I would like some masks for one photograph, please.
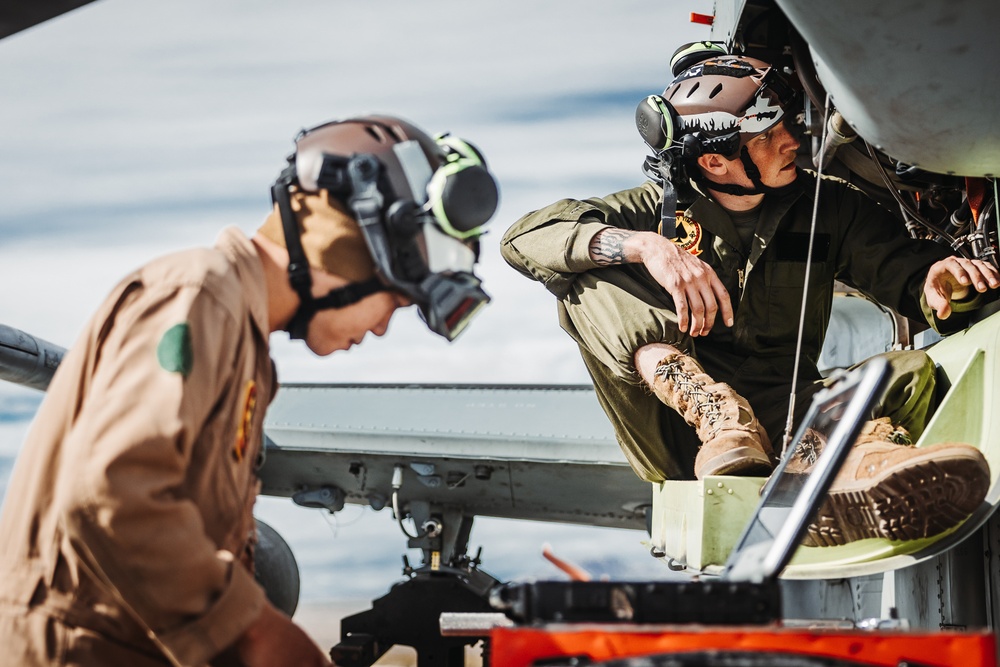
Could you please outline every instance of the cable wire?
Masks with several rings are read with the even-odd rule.
[[[392,508],[400,529],[407,538],[412,539],[418,539],[422,535],[412,535],[406,528],[403,522],[403,517],[399,510],[398,494],[403,482],[403,467],[397,464],[394,468],[391,484],[392,488],[391,500]]]
[[[816,175],[816,184],[810,229],[802,298],[798,328],[793,371],[789,400],[789,405],[782,445],[782,455],[783,457],[791,441],[796,399],[796,394],[801,356],[805,317],[809,295],[808,291],[813,260],[813,253],[823,168],[823,160],[826,147],[826,137],[828,130],[828,121],[830,106],[830,96],[828,92],[825,97],[821,146]]]
[[[943,229],[932,223],[925,218],[909,203],[904,200],[898,190],[889,177],[884,167],[878,158],[874,148],[871,144],[862,139],[871,159],[891,196],[895,199],[901,210],[908,229],[915,223],[946,240],[953,249],[967,256],[960,246],[964,244],[959,243],[956,238]],[[905,219],[908,214],[912,220]]]

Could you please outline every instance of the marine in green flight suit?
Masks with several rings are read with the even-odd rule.
[[[560,324],[577,342],[599,398],[630,464],[641,478],[654,482],[719,474],[762,474],[774,461],[770,441],[779,442],[785,425],[795,365],[800,312],[804,289],[808,289],[797,376],[796,417],[804,413],[823,380],[817,365],[830,318],[835,281],[841,281],[904,316],[927,321],[939,331],[959,330],[982,301],[982,292],[1000,286],[998,274],[988,263],[954,257],[947,248],[929,240],[914,240],[888,212],[844,181],[803,171],[794,166],[799,143],[783,122],[785,101],[770,66],[751,58],[718,55],[673,69],[677,77],[661,96],[650,96],[636,113],[640,132],[658,156],[647,162],[648,183],[601,198],[561,201],[522,217],[506,232],[500,249],[506,261],[524,275],[540,282],[557,298]],[[892,373],[876,416],[888,416],[894,433],[919,437],[933,406],[935,368],[924,352],[910,351],[888,353]],[[968,446],[960,472],[988,484],[988,466],[977,450]],[[688,176],[684,210],[675,212],[679,178]],[[873,454],[887,439],[879,436],[857,456]],[[893,465],[906,466],[907,451],[892,451]]]
[[[649,482],[690,477],[699,443],[694,431],[676,413],[652,395],[634,368],[633,353],[648,343],[665,342],[697,358],[711,377],[723,379],[750,402],[773,442],[779,441],[784,425],[793,370],[816,176],[800,171],[792,190],[764,201],[747,243],[726,209],[708,197],[700,197],[678,218],[675,244],[712,267],[733,303],[733,327],[716,326],[697,340],[679,328],[673,300],[641,263],[601,267],[589,254],[593,236],[607,228],[655,232],[660,220],[661,185],[651,182],[598,199],[561,201],[521,218],[505,234],[501,248],[504,258],[523,274],[541,282],[557,297],[560,324],[578,343],[599,398],[635,471]],[[811,266],[799,377],[798,412],[805,412],[809,398],[822,384],[817,364],[830,317],[835,279],[847,283],[908,318],[925,319],[921,308],[923,280],[932,264],[949,256],[948,249],[934,242],[911,240],[890,215],[857,190],[836,179],[824,178]],[[894,376],[880,409],[917,438],[923,429],[933,393],[933,369],[923,352],[890,355]],[[961,328],[966,318],[956,316],[942,322],[931,316],[931,323]],[[974,303],[954,306],[967,312]]]

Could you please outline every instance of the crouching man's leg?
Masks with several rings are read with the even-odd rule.
[[[772,469],[773,453],[767,433],[755,417],[749,403],[728,385],[714,380],[708,376],[694,358],[667,344],[653,343],[639,348],[635,354],[635,367],[647,385],[660,401],[674,410],[695,430],[701,443],[695,462],[695,476],[700,479],[710,475],[768,475]]]
[[[694,357],[694,341],[679,329],[668,297],[658,285],[650,286],[628,271],[592,271],[578,276],[570,294],[560,302],[560,324],[577,342],[595,386],[597,397],[615,429],[617,439],[637,475],[651,482],[716,474],[767,475],[772,468],[770,442],[747,403],[728,386],[708,378]]]
[[[858,439],[831,487],[828,498],[809,527],[804,543],[809,546],[832,546],[867,538],[911,540],[934,536],[958,525],[980,506],[990,486],[990,468],[980,450],[967,444],[946,442],[914,447],[911,443],[922,434],[934,406],[935,368],[932,360],[920,350],[884,354],[890,363],[890,377],[875,412],[879,417],[864,424]],[[790,469],[809,470],[823,443],[814,435],[798,446],[789,465]]]

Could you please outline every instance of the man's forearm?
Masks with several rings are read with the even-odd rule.
[[[643,263],[643,247],[650,233],[616,228],[607,228],[594,235],[589,244],[590,258],[601,267],[631,263]]]

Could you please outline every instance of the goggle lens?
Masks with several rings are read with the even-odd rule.
[[[450,341],[455,339],[490,300],[489,296],[481,289],[479,280],[470,274],[459,273],[450,275],[433,274],[422,284],[423,292],[428,299],[419,305],[421,316],[431,330]]]

